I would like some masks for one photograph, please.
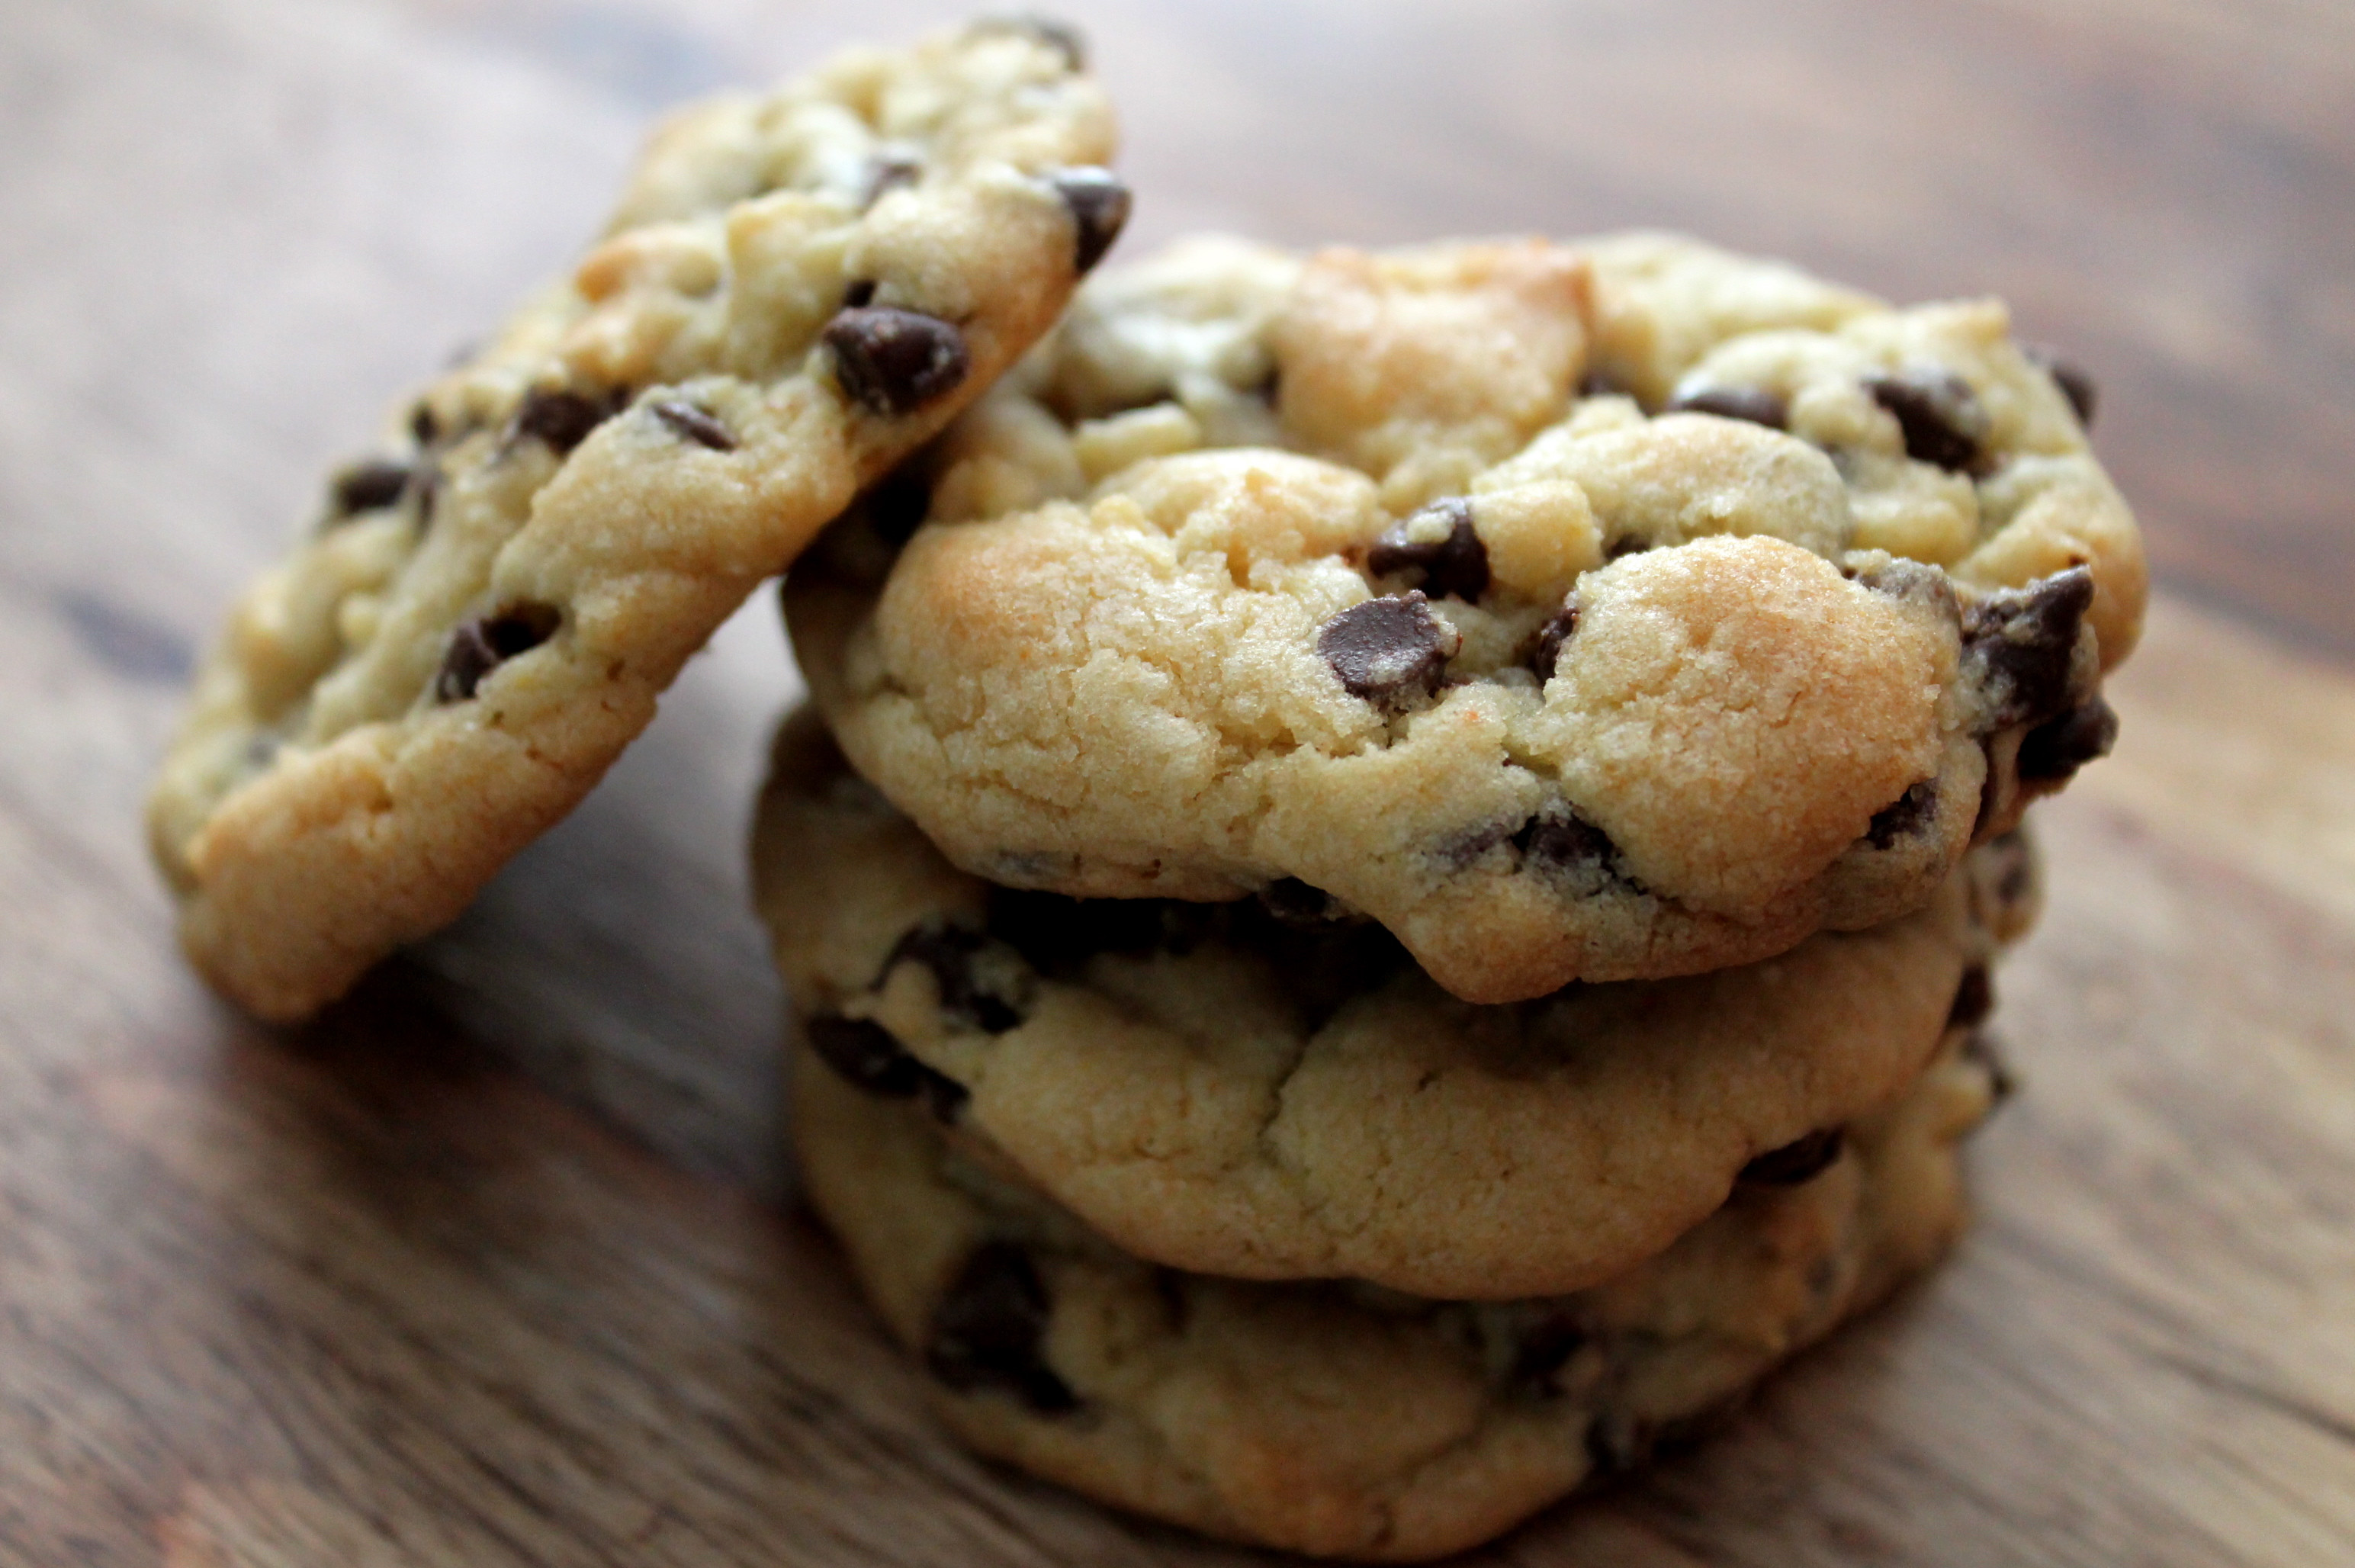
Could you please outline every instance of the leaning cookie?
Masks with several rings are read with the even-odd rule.
[[[1659,1255],[1574,1296],[1476,1305],[1331,1284],[1255,1285],[1151,1266],[1122,1253],[1056,1209],[953,1152],[920,1110],[858,1093],[807,1052],[796,1052],[794,1122],[809,1198],[845,1245],[858,1278],[894,1337],[922,1360],[939,1414],[973,1447],[1108,1502],[1231,1539],[1365,1561],[1424,1559],[1477,1544],[1572,1490],[1639,1464],[1656,1445],[1691,1435],[1780,1362],[1936,1259],[1965,1221],[1955,1147],[1996,1097],[1993,1075],[1956,1041],[1893,1107],[1859,1123],[1838,1157],[1798,1185],[1747,1188]]]
[[[652,717],[657,694],[731,610],[893,463],[933,434],[1043,333],[1120,228],[1129,198],[1102,165],[1113,153],[1113,117],[1065,29],[990,23],[900,52],[850,51],[768,97],[729,97],[686,111],[654,138],[608,231],[570,278],[541,292],[485,349],[408,405],[395,441],[335,476],[316,535],[249,592],[197,682],[193,712],[165,762],[150,803],[151,842],[181,908],[184,944],[214,984],[264,1017],[294,1019],[332,999],[388,949],[446,923],[508,857],[572,806]]]
[[[847,1081],[878,1096],[922,1101],[964,1150],[1036,1187],[1132,1254],[1182,1269],[1254,1279],[1348,1277],[1420,1295],[1487,1299],[1579,1290],[1657,1252],[1764,1171],[1796,1177],[1836,1154],[1844,1127],[1898,1096],[1952,1029],[1975,1024],[1991,1007],[1989,926],[2018,933],[2033,911],[2034,880],[1956,876],[1927,909],[1863,933],[1821,933],[1773,961],[1678,980],[1573,987],[1543,1000],[1490,1008],[1458,1002],[1432,983],[1379,924],[1323,920],[1322,901],[1079,901],[991,887],[948,866],[908,821],[853,776],[806,709],[782,730],[753,837],[755,891],[810,1044]]]

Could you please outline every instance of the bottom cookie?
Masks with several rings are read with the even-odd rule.
[[[1663,1253],[1598,1285],[1564,1297],[1485,1303],[1437,1302],[1349,1283],[1259,1284],[1179,1272],[1129,1258],[1040,1197],[996,1177],[953,1150],[915,1104],[862,1095],[805,1050],[794,1053],[794,1121],[807,1191],[894,1337],[923,1359],[940,1415],[970,1446],[1104,1501],[1221,1537],[1323,1555],[1391,1561],[1428,1558],[1480,1543],[1582,1485],[1619,1473],[1734,1401],[1774,1366],[1936,1259],[1966,1221],[1955,1147],[2000,1093],[2000,1072],[1966,1030],[1955,1029],[1916,1085],[1887,1110],[1852,1124],[1822,1168],[1781,1186],[1751,1183]]]

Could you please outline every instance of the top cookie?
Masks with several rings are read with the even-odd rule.
[[[960,866],[994,881],[1079,895],[1223,900],[1293,878],[1390,926],[1446,989],[1484,1003],[1541,996],[1573,979],[1663,978],[1768,957],[1820,928],[1859,929],[1921,906],[1961,857],[2109,743],[2098,677],[2132,646],[2146,586],[2133,519],[2091,456],[2069,388],[2011,343],[1997,304],[1892,309],[1780,268],[1654,237],[1567,247],[1529,240],[1293,258],[1231,241],[1196,243],[1084,290],[1060,334],[794,572],[786,600],[801,665],[850,758]]]
[[[849,51],[768,97],[730,96],[687,110],[653,138],[608,229],[574,272],[526,304],[490,346],[408,404],[384,452],[336,475],[316,534],[249,591],[198,678],[191,713],[150,800],[151,843],[180,903],[184,944],[216,986],[261,1016],[293,1019],[335,997],[386,951],[449,922],[513,852],[570,809],[652,717],[657,695],[757,581],[782,570],[865,486],[942,427],[1043,334],[1125,219],[1128,194],[1103,167],[1114,149],[1113,115],[1065,28],[992,22],[900,52]]]

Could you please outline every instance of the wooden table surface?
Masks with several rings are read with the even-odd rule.
[[[190,661],[234,591],[296,531],[326,464],[365,443],[381,411],[587,234],[648,117],[679,95],[783,71],[854,32],[897,38],[951,12],[902,0],[10,0],[0,15],[0,1559],[10,1564],[1184,1564],[1244,1557],[1123,1520],[969,1460],[939,1437],[793,1194],[778,1129],[781,998],[747,908],[741,844],[764,732],[797,689],[766,599],[731,624],[599,794],[509,871],[455,930],[392,963],[317,1026],[273,1034],[215,1003],[178,962],[135,817]],[[1140,216],[1124,251],[1211,224],[1294,242],[1673,224],[1907,298],[1988,290],[2103,374],[2100,447],[2141,511],[2163,587],[2144,649],[2115,687],[2123,745],[2041,815],[2055,883],[2045,926],[2006,976],[2001,1024],[2028,1086],[1975,1149],[1984,1221],[1948,1269],[1772,1384],[1723,1437],[1644,1481],[1545,1516],[1486,1555],[1519,1564],[2355,1563],[2355,10],[2323,0],[1311,1],[1074,5],[1124,110]]]

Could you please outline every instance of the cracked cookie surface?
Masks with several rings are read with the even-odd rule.
[[[1475,1007],[1439,990],[1377,923],[1338,920],[1307,890],[1226,904],[1082,900],[992,887],[953,869],[888,802],[854,777],[806,709],[781,730],[753,837],[755,893],[809,1040],[842,1078],[876,1096],[923,1104],[964,1152],[1038,1189],[1134,1255],[1174,1267],[1252,1279],[1353,1278],[1421,1295],[1486,1299],[1559,1293],[1590,1285],[1659,1251],[1767,1168],[1804,1157],[1902,1092],[1952,1029],[1975,1026],[1992,1005],[1988,971],[1997,944],[2022,933],[2038,903],[2033,859],[2016,837],[1976,851],[1929,908],[1863,933],[1820,933],[1777,958],[1697,977],[1572,987],[1540,1001]]]
[[[1114,149],[1112,116],[1065,30],[991,23],[897,52],[850,50],[772,94],[722,97],[680,112],[648,144],[606,233],[569,277],[542,290],[479,352],[407,404],[384,451],[337,474],[314,536],[247,592],[198,678],[192,709],[150,798],[150,840],[180,904],[184,945],[217,987],[266,1018],[296,1019],[333,998],[389,949],[446,923],[513,852],[571,808],[651,718],[658,693],[758,581],[781,571],[859,491],[939,430],[1045,331],[1125,218],[1127,194],[1103,167]]]
[[[1389,926],[1449,991],[1485,1003],[1542,996],[1567,982],[1689,975],[1784,952],[1817,929],[1861,929],[1923,905],[1962,857],[2107,746],[2115,727],[2098,680],[2132,646],[2146,590],[2134,522],[2089,453],[2072,387],[2010,341],[2003,308],[1988,301],[1902,310],[1689,243],[1638,235],[1582,244],[1471,243],[1300,259],[1234,241],[1196,241],[1084,288],[1058,335],[794,571],[785,602],[800,664],[852,761],[960,865],[990,880],[1083,896],[1227,900],[1295,879]]]
[[[806,1051],[795,1051],[794,1123],[805,1186],[890,1334],[922,1361],[934,1409],[971,1446],[1105,1501],[1220,1536],[1318,1554],[1392,1562],[1433,1557],[1490,1539],[1563,1495],[1639,1465],[1655,1448],[1689,1439],[1774,1367],[1935,1260],[1966,1222],[1955,1146],[2000,1093],[1991,1070],[1954,1040],[1895,1104],[1864,1120],[1802,1180],[1745,1189],[1657,1256],[1574,1295],[1483,1303],[1449,1302],[1340,1284],[1254,1284],[1152,1266],[1125,1254],[1054,1206],[953,1150],[923,1109],[859,1093]]]

